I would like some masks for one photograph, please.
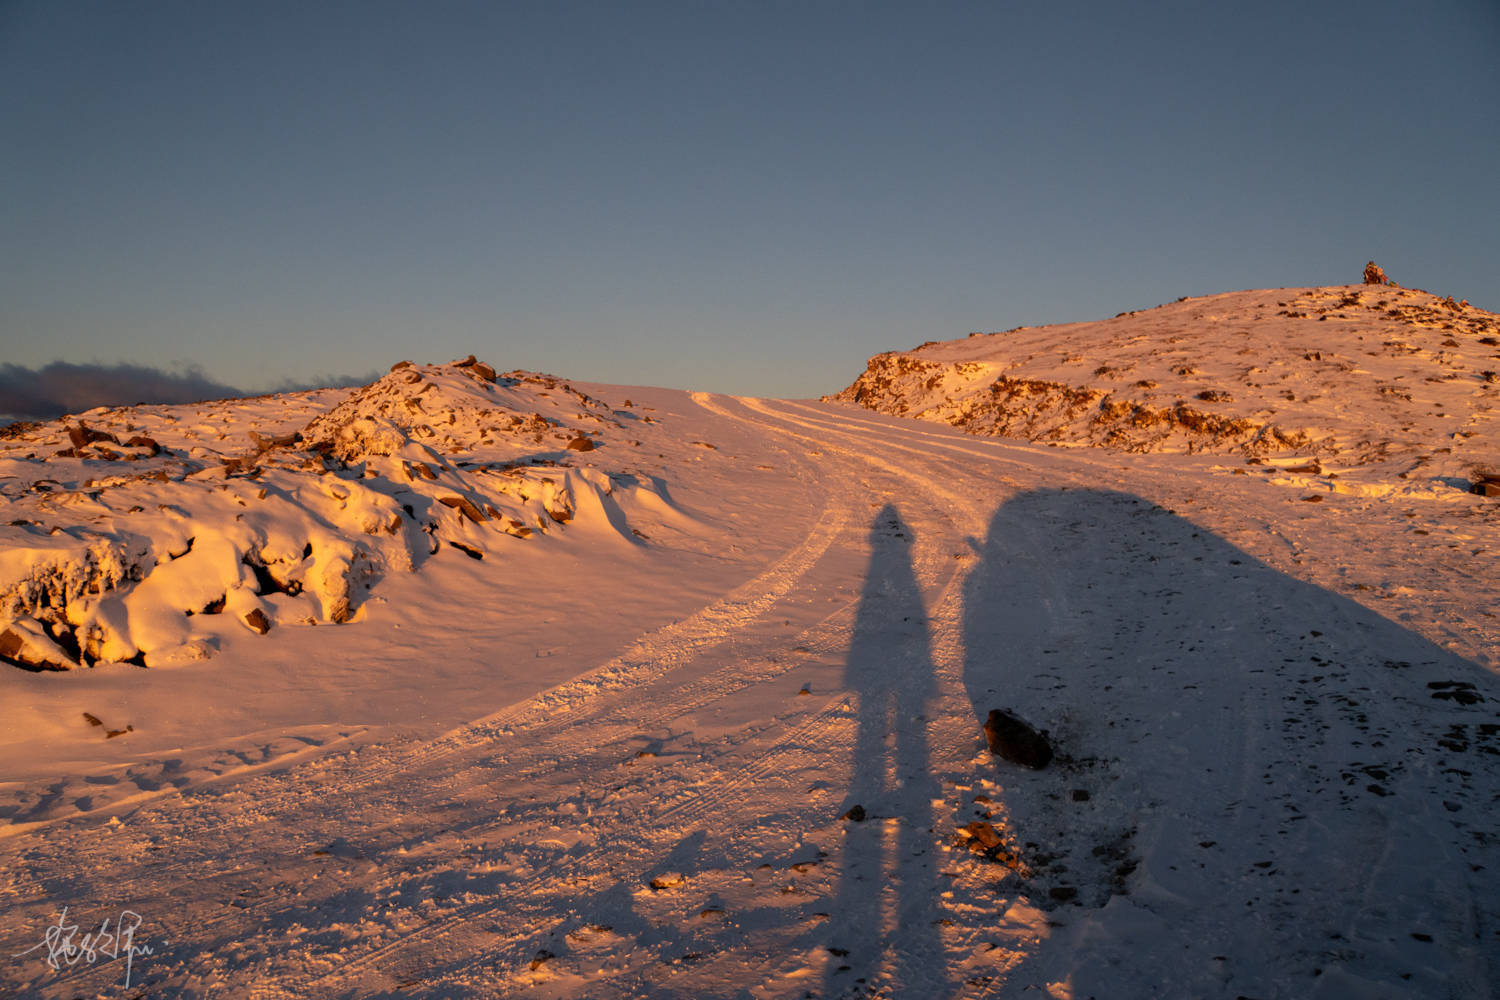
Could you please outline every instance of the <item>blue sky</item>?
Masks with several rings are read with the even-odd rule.
[[[1500,5],[1491,0],[1213,3],[210,3],[10,2],[0,17],[0,362],[37,368],[54,361],[200,367],[207,378],[246,388],[466,355],[585,380],[797,397],[835,391],[854,379],[871,353],[1011,326],[1093,319],[1190,295],[1249,288],[1356,282],[1369,258],[1400,282],[1500,310]]]

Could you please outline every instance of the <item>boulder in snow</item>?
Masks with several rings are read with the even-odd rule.
[[[78,665],[34,620],[22,619],[10,623],[0,634],[0,659],[29,670],[38,671],[55,671],[68,670]]]
[[[1479,475],[1478,480],[1470,486],[1470,492],[1479,496],[1492,497],[1500,497],[1500,473],[1484,473]]]
[[[1052,760],[1053,751],[1045,731],[1039,731],[1019,717],[1005,710],[995,709],[990,711],[984,726],[984,731],[989,748],[995,754],[1011,762],[1033,769],[1043,769]]]

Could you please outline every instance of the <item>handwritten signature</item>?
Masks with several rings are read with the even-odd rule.
[[[106,916],[96,932],[79,934],[80,926],[68,923],[68,909],[65,905],[60,913],[57,923],[48,927],[42,942],[14,956],[18,958],[40,949],[46,948],[46,963],[56,972],[86,961],[91,966],[101,958],[112,961],[124,955],[126,966],[124,988],[129,989],[135,957],[154,954],[150,945],[135,945],[134,937],[144,918],[131,910],[123,910],[113,922]]]

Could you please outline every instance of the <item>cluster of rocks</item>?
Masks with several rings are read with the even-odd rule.
[[[155,440],[145,435],[135,435],[122,441],[112,433],[90,428],[81,421],[77,425],[65,427],[72,447],[57,452],[57,457],[85,457],[114,461],[154,457],[163,450]],[[108,448],[109,444],[116,445],[117,449]]]

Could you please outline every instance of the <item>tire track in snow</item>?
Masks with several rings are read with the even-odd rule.
[[[706,801],[701,798],[687,800],[670,809],[662,818],[682,817],[690,811],[691,815],[698,816],[714,809],[746,786],[780,769],[782,761],[811,752],[830,753],[842,735],[840,725],[847,713],[847,702],[840,704],[831,704],[789,733],[767,753],[763,755],[736,779],[725,784],[721,793]],[[935,484],[929,480],[911,475],[906,469],[876,460],[872,460],[868,455],[846,449],[836,449],[849,458],[857,458],[868,464],[899,474],[923,487],[927,492],[936,491],[948,500],[951,509],[962,506],[968,498],[940,488],[934,490]],[[806,634],[802,638],[802,644],[813,646],[815,650],[832,649],[844,638],[836,628],[832,634],[819,641]],[[948,565],[932,557],[934,546],[928,546],[926,558],[919,572],[920,578],[931,581],[938,565]],[[382,955],[388,955],[407,946],[422,943],[410,941],[396,941],[370,956],[369,961],[376,961]],[[575,705],[575,710],[567,713],[566,717],[555,720],[556,727],[561,728],[577,720],[582,715],[582,706]],[[566,873],[547,868],[531,888],[536,889],[540,884],[558,877],[566,878]],[[368,787],[371,783],[369,770],[357,766],[354,779]],[[832,447],[830,441],[812,439],[797,435],[825,449]],[[264,918],[273,916],[278,911],[266,911],[257,907],[254,913]],[[543,759],[539,769],[555,769],[557,762]],[[399,761],[405,761],[408,768],[414,762],[411,755],[396,756]],[[701,654],[710,643],[701,643],[689,653]],[[466,743],[460,742],[450,748],[455,753],[462,753]],[[349,782],[340,781],[340,791],[346,794],[351,786]],[[545,719],[543,725],[528,733],[535,736],[542,730],[553,727],[545,726]],[[461,737],[474,735],[472,731],[461,729],[456,734]],[[952,594],[951,585],[959,579],[957,573],[950,575],[950,589],[947,593]],[[451,927],[463,923],[461,919],[445,923],[444,927]],[[610,714],[617,714],[627,706],[616,705]],[[483,827],[466,831],[471,834],[484,832]],[[669,711],[663,714],[669,717],[685,713]],[[859,491],[850,489],[841,491],[853,496]],[[568,862],[566,869],[576,870],[578,866]],[[842,617],[847,617],[848,607],[842,610]],[[699,631],[699,638],[707,637],[704,631]],[[476,912],[485,911],[488,907],[480,906]],[[469,746],[482,741],[467,741]],[[508,885],[506,894],[514,895]],[[848,625],[844,622],[842,629],[847,632]],[[690,687],[704,683],[700,681],[689,685]],[[585,699],[586,704],[592,704],[593,699]],[[495,720],[493,716],[480,722]],[[698,699],[693,699],[695,704],[702,704]],[[841,616],[840,611],[830,618]],[[712,627],[705,632],[712,635]],[[642,681],[649,682],[649,678],[642,677]],[[806,422],[798,421],[803,426],[807,426]],[[401,770],[406,768],[398,767],[391,770]],[[913,452],[917,449],[901,449]],[[473,914],[465,913],[465,919]],[[930,534],[924,530],[924,537]],[[834,532],[829,532],[830,540]],[[795,665],[794,661],[787,669]],[[436,937],[441,938],[440,932]]]
[[[588,708],[603,699],[632,689],[641,692],[636,703],[645,702],[647,685],[708,651],[731,641],[736,632],[762,616],[795,589],[847,525],[855,508],[848,503],[825,506],[806,536],[765,571],[688,618],[662,627],[635,640],[626,652],[599,667],[488,716],[473,721],[431,741],[400,747],[381,745],[364,748],[336,779],[337,795],[351,795],[423,769],[494,742],[497,737],[559,732],[577,724]],[[327,814],[329,789],[320,783],[278,782],[274,788],[276,809],[258,816],[235,815],[237,832],[248,837],[250,830],[274,826],[307,827],[294,816],[308,812]],[[154,867],[143,873],[155,885],[202,880],[206,858],[190,858]],[[797,667],[796,659],[784,664],[766,664],[761,680]],[[243,911],[200,924],[205,931],[242,919]],[[128,880],[115,886],[127,898],[142,898],[151,894],[131,891]],[[823,491],[826,498],[852,496],[850,489]],[[76,977],[58,978],[59,985],[87,974],[81,969]],[[316,763],[338,767],[331,758],[323,757]],[[627,714],[631,706],[618,704],[616,714]],[[540,770],[556,764],[543,759]],[[670,717],[680,714],[669,710],[660,714]],[[206,808],[215,800],[198,800]],[[64,823],[76,817],[70,816],[53,822]],[[704,704],[700,694],[693,704]]]
[[[782,751],[770,760],[769,766],[757,766],[754,761],[729,782],[730,789],[741,789],[779,770],[783,761],[789,762],[797,757],[794,746],[800,741],[805,751],[808,746],[833,748],[837,741],[836,725],[838,716],[836,708],[831,714],[816,716],[799,725],[795,735],[788,734],[780,746]],[[1247,792],[1258,775],[1252,773],[1254,762],[1260,759],[1263,751],[1258,740],[1273,706],[1262,699],[1241,706],[1250,714],[1251,724],[1241,727],[1238,734],[1224,733],[1231,743],[1237,743],[1241,752],[1229,755],[1240,757],[1239,772],[1242,786]],[[939,609],[934,608],[934,660],[937,664],[958,662],[951,654],[945,655],[937,649],[937,637],[957,635],[956,620],[947,628],[941,627]],[[697,816],[694,798],[674,805],[667,817]],[[1072,618],[1064,604],[1055,608],[1055,623],[1066,626]],[[1005,984],[1003,978],[982,985],[982,995],[991,995]],[[912,963],[898,951],[892,958],[896,969],[913,968]],[[969,757],[961,740],[950,744],[950,750],[962,758]],[[838,450],[825,439],[810,439],[826,450]],[[970,996],[981,984],[965,984],[964,993]],[[815,430],[819,421],[800,421],[800,426]],[[968,871],[977,878],[983,870],[977,867],[969,867]],[[948,966],[944,962],[941,973],[945,979]],[[819,732],[828,739],[813,739]],[[917,452],[914,448],[899,449],[900,451]],[[915,977],[916,971],[906,973],[906,977]],[[716,796],[712,804],[724,801]],[[1055,587],[1065,581],[1052,581]],[[523,962],[526,956],[521,953],[518,959]],[[948,493],[948,499],[954,500],[954,494]],[[934,761],[942,755],[935,752]],[[1377,846],[1385,841],[1376,839]],[[932,483],[923,483],[930,489]]]
[[[593,703],[628,689],[643,687],[708,649],[726,643],[731,635],[762,616],[795,588],[844,529],[852,511],[847,507],[826,506],[805,538],[767,570],[686,619],[662,627],[635,639],[627,650],[606,663],[491,714],[472,721],[426,743],[417,754],[390,762],[385,768],[369,772],[373,781],[486,744],[495,738],[567,727]]]
[[[1270,720],[1272,692],[1259,685],[1252,686],[1241,681],[1218,693],[1241,710],[1228,716],[1231,725],[1220,733],[1224,752],[1215,758],[1227,761],[1238,775],[1242,790],[1241,802],[1250,799],[1250,785],[1262,778],[1256,769],[1264,760],[1262,732]],[[1035,583],[1046,586],[1050,598],[1041,602],[1046,611],[1048,623],[1043,629],[1049,637],[1049,645],[1065,648],[1068,634],[1077,628],[1078,617],[1071,606],[1070,595],[1083,592],[1081,585],[1090,579],[1101,579],[1105,568],[1096,566],[1063,578],[1035,572]],[[953,665],[961,662],[962,652],[949,646],[959,631],[959,622],[938,625],[939,612],[934,612],[934,663]],[[1055,543],[1031,537],[1006,537],[1007,547],[1024,549],[1030,554],[1021,562],[1034,567],[1048,566],[1053,560],[1048,558]],[[996,977],[987,983],[965,983],[958,995],[988,996],[1005,986],[1004,977]],[[979,867],[967,866],[965,880],[971,889],[981,876]],[[946,450],[980,458],[973,450],[938,441]],[[798,423],[825,426],[838,422],[812,419]],[[896,445],[897,449],[915,453],[918,449]],[[949,752],[961,751],[961,745],[950,744]],[[921,956],[916,956],[915,967],[922,968]],[[898,954],[897,967],[901,967],[903,956]],[[1141,844],[1142,849],[1149,850],[1151,845]],[[800,404],[790,404],[806,411]],[[930,965],[921,971],[931,972]]]
[[[653,827],[720,815],[725,805],[740,797],[746,789],[787,768],[795,760],[833,754],[837,744],[844,741],[850,710],[849,695],[833,699],[724,779],[714,781],[706,792],[698,785],[693,794],[650,817]],[[504,907],[488,899],[395,940],[370,953],[347,960],[337,973],[301,985],[313,990],[333,977],[366,969],[378,963],[398,964],[400,954],[418,948],[429,949],[467,922]],[[523,882],[506,884],[505,896],[532,901],[551,884],[571,885],[570,872],[605,869],[621,855],[618,846],[552,864]],[[567,918],[558,918],[545,928],[532,927],[465,959],[467,965],[518,964],[525,961],[530,944],[556,930]],[[847,647],[852,621],[852,601],[799,638],[797,644],[815,652],[830,652]],[[918,579],[941,580],[940,567],[950,570],[940,601],[951,608],[961,589],[957,585],[960,578],[951,558],[943,558],[941,544],[933,543],[925,546]],[[931,484],[906,470],[841,447],[839,453],[927,486]],[[694,394],[695,401],[714,412],[732,419],[744,420],[712,403],[706,396]],[[693,706],[685,711],[667,711],[675,718],[734,691],[703,700],[693,699]],[[958,494],[938,488],[951,504],[959,507],[967,501]],[[935,506],[938,519],[951,521],[947,513]],[[715,673],[730,674],[740,667],[732,665]],[[552,912],[564,907],[543,907],[543,912]],[[848,496],[859,495],[852,489],[841,492]],[[549,760],[546,766],[555,770],[557,764]],[[828,448],[828,442],[812,442]]]
[[[950,614],[944,616],[944,610],[952,611],[958,606],[950,604],[946,599],[938,599],[931,615],[934,665],[941,673],[945,663],[954,666],[962,663],[961,645],[954,646],[962,632],[961,618]],[[830,743],[823,742],[813,743],[814,736],[805,735],[809,746],[836,748],[842,710],[838,704],[830,702],[823,705],[815,715],[799,723],[793,731],[783,731],[783,742],[791,737],[791,733],[811,726],[810,733],[818,731],[820,726],[827,726],[825,734],[834,742]],[[943,752],[939,752],[939,740],[932,741],[934,763],[947,754],[953,754],[956,759],[965,760],[972,755],[971,749],[966,749],[967,742],[959,738],[957,733],[944,733],[948,738]],[[622,705],[611,702],[606,697],[607,704],[602,707],[603,714],[587,715],[588,711],[595,703],[591,700],[587,700],[577,713],[568,717],[575,722],[586,721],[592,726],[597,719],[615,717],[624,709]],[[799,421],[799,425],[806,429],[825,434],[836,429],[823,426],[824,422],[810,415],[807,419]],[[889,442],[881,442],[882,454],[886,454],[892,451],[902,451],[910,453],[923,454],[921,449]],[[1271,703],[1261,703],[1253,707],[1259,721],[1269,722],[1270,717],[1267,713],[1276,707]],[[1241,777],[1242,787],[1248,791],[1260,776],[1251,770],[1242,768]],[[575,872],[581,867],[570,859],[561,859],[558,863],[563,868],[552,871]],[[1370,893],[1368,901],[1373,904],[1380,898],[1378,880],[1372,878],[1370,882]],[[1242,764],[1251,758],[1257,758],[1259,750],[1245,742]],[[827,450],[837,450],[825,439],[817,439],[803,435],[798,436],[807,441],[817,440],[818,446]],[[987,985],[982,995],[991,995],[1002,987],[1003,983],[998,980]],[[479,907],[480,915],[492,915],[498,910],[503,911],[500,905],[492,903],[488,908]],[[939,443],[948,450],[969,454],[970,449],[940,441]],[[784,761],[794,759],[796,755],[789,746],[782,750],[779,759]],[[913,481],[919,481],[923,490],[934,491],[934,485],[929,479],[917,479]],[[759,409],[770,415],[772,419],[784,419],[778,414],[772,414],[772,408],[768,405],[763,407],[749,407]],[[779,406],[795,407],[800,412],[812,411],[813,407],[806,407],[799,404],[775,404]],[[951,502],[958,502],[959,496],[953,492],[939,491]],[[528,734],[545,732],[545,720],[535,728],[527,730]],[[854,429],[849,429],[843,432],[849,437],[858,438],[862,432]],[[704,681],[690,681],[683,689],[694,689]],[[694,655],[701,658],[708,652],[707,647],[696,650]],[[1375,841],[1377,847],[1390,848],[1390,841]],[[983,872],[976,866],[966,866],[966,871],[973,873]],[[949,582],[950,586],[963,574],[955,574]],[[964,470],[964,474],[978,478],[978,473],[971,473],[971,470]],[[690,805],[690,801],[676,804],[685,809]],[[687,666],[691,664],[691,656],[679,666]],[[931,533],[924,531],[924,536],[928,538],[936,537]],[[340,985],[335,981],[332,988],[337,991]],[[948,651],[940,653],[939,648],[941,644]],[[947,965],[945,964],[942,978],[946,978]],[[927,575],[924,571],[920,579],[927,580]],[[893,467],[886,465],[887,470],[896,471]],[[841,612],[836,612],[827,621],[837,616]],[[688,697],[701,697],[696,692]],[[691,815],[698,815],[697,810],[691,810]],[[975,455],[976,458],[985,458],[990,456]],[[845,449],[844,454],[849,455],[853,454]],[[463,748],[459,748],[458,753],[464,753]],[[341,788],[340,793],[350,791]],[[1387,859],[1387,863],[1393,863],[1393,859]],[[523,953],[521,957],[523,961],[527,957]],[[972,503],[972,497],[968,497],[968,502]],[[953,474],[945,471],[944,476]],[[1385,854],[1392,854],[1389,848]],[[1071,617],[1064,614],[1063,619]],[[935,472],[932,478],[938,478]],[[1054,587],[1059,582],[1053,581]],[[970,995],[966,988],[965,995]],[[347,982],[343,988],[348,989]],[[774,746],[782,746],[781,742]],[[959,672],[955,669],[954,676]],[[507,894],[510,887],[506,887]]]
[[[664,660],[654,642],[680,644],[667,668],[647,671],[627,662],[623,675],[636,683],[600,684],[595,682],[617,668],[615,663],[558,687],[581,692],[581,697],[553,698],[538,706],[550,691],[508,711],[491,716],[448,736],[455,754],[478,743],[489,743],[492,738],[472,739],[479,726],[505,736],[527,736],[525,749],[541,731],[554,730],[569,743],[586,709],[607,695],[629,687],[664,708],[653,715],[657,722],[675,718],[797,667],[801,657],[782,655],[779,660],[765,657],[753,666],[742,682],[716,688],[712,681],[745,672],[740,662],[694,679],[670,695],[646,694],[645,685],[727,641],[726,626],[747,616],[711,614],[675,632],[672,626],[636,643],[631,650],[645,664]],[[332,978],[362,971],[414,948],[429,948],[465,923],[498,908],[488,900],[427,924],[366,954],[347,959],[335,974],[299,983],[299,990],[318,988]],[[855,508],[852,499],[831,513],[828,507],[809,539],[798,551],[797,574],[776,573],[779,586],[756,588],[760,594],[774,592],[774,597],[758,602],[762,612],[790,591],[847,526]],[[834,651],[845,642],[852,620],[852,601],[797,637],[796,644],[812,653]],[[749,776],[716,785],[713,794],[695,796],[653,818],[655,822],[667,821],[691,808],[691,816],[707,815],[754,778]],[[532,898],[548,883],[568,879],[560,861],[521,883],[505,886],[506,896]],[[840,704],[830,703],[789,735],[820,733],[825,743],[836,735],[827,722],[846,711]],[[600,850],[566,863],[567,870],[604,866],[617,852]],[[549,755],[550,744],[526,752],[535,759],[534,772],[557,772],[559,762]],[[631,703],[605,705],[605,718],[631,715],[637,706]],[[849,498],[861,495],[850,481],[837,490],[824,489],[825,496]],[[614,728],[615,740],[641,732],[639,719]],[[508,759],[500,762],[510,782],[521,777]],[[487,831],[484,825],[464,829],[469,838]],[[560,706],[565,712],[544,715],[544,704]],[[770,766],[763,755],[754,775],[761,775]],[[674,705],[674,696],[681,696],[684,706]],[[530,928],[523,936],[532,938],[537,932]],[[742,419],[710,407],[730,419]],[[609,746],[608,732],[601,742]]]
[[[942,770],[961,771],[974,754],[977,739],[962,681],[963,649],[961,619],[966,575],[948,563],[952,570],[928,611],[930,652],[937,688],[928,711],[929,767],[935,774]],[[914,497],[936,492],[948,503],[946,509],[939,509],[939,516],[961,535],[965,532],[956,518],[963,516],[967,529],[982,536],[994,478],[979,476],[979,489],[957,492],[940,485],[935,475],[921,475],[908,468],[877,459],[862,451],[835,446],[825,437],[812,437],[766,423],[765,427],[877,466],[911,481],[917,488]],[[901,946],[899,933],[881,965],[885,975],[896,974],[901,981],[929,985],[950,979],[949,970],[961,956],[942,956],[926,951],[917,954]],[[778,411],[764,400],[736,399],[739,403],[771,420],[783,421],[810,431],[839,434],[846,441],[853,436],[856,447],[868,441],[868,432],[861,428],[848,428],[835,421],[808,419]],[[786,977],[788,963],[772,961],[773,968],[763,968],[757,980],[766,987]],[[883,452],[899,451],[932,461],[930,451],[887,440],[880,442]],[[982,868],[970,864],[959,887],[970,888],[982,877]],[[739,787],[775,771],[773,767],[736,783]],[[934,839],[931,856],[934,862],[941,858],[941,843]],[[982,460],[994,457],[960,448],[969,457]],[[917,577],[931,587],[932,576],[918,572]],[[903,520],[920,524],[902,508]],[[933,733],[933,719],[942,720],[938,733]],[[970,721],[968,725],[953,725],[954,719]],[[701,405],[709,405],[706,399],[694,394]],[[807,410],[799,404],[780,404]],[[929,536],[925,527],[919,537]],[[715,412],[728,413],[714,405]],[[970,733],[967,741],[959,733]]]

